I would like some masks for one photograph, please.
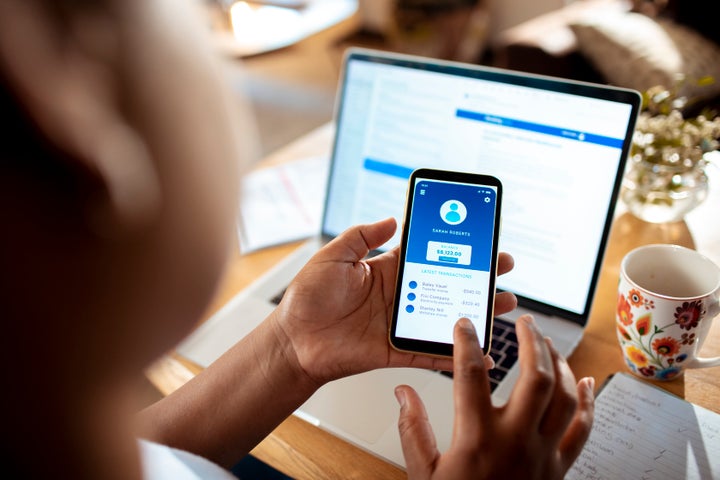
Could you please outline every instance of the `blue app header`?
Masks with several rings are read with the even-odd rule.
[[[406,261],[410,262],[470,269],[490,272],[496,200],[496,191],[492,186],[460,184],[434,180],[416,179],[409,229],[409,238]]]

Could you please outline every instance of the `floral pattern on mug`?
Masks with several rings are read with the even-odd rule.
[[[616,328],[625,353],[626,362],[631,370],[643,376],[660,380],[670,380],[681,373],[680,365],[687,357],[687,353],[681,353],[682,345],[692,345],[697,338],[695,333],[683,333],[680,339],[668,335],[666,329],[677,326],[685,330],[697,329],[700,319],[705,314],[702,301],[684,302],[682,306],[676,308],[673,321],[661,327],[652,324],[653,303],[645,300],[640,292],[633,289],[628,292],[627,299],[623,293],[619,293],[616,314]],[[648,310],[647,313],[635,315],[633,308]]]
[[[688,330],[692,328],[697,328],[699,320],[704,313],[702,303],[701,301],[694,301],[692,302],[684,302],[682,306],[676,308],[676,312],[674,315],[676,319],[675,323],[677,323],[682,328]]]
[[[664,338],[659,338],[653,341],[652,345],[652,349],[660,355],[667,357],[671,357],[679,352],[680,345],[678,341],[672,337],[662,337]]]
[[[650,310],[654,308],[654,301],[650,299],[645,298],[638,289],[632,289],[628,294],[629,303],[634,307],[638,308],[643,306],[646,310]]]
[[[632,324],[633,316],[631,310],[631,304],[626,300],[624,295],[620,294],[619,295],[617,310],[617,315],[618,319],[623,325],[627,326]]]
[[[694,333],[683,333],[681,337],[681,343],[684,345],[690,345],[694,343],[696,338]]]

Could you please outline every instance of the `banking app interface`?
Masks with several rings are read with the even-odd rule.
[[[395,333],[398,337],[452,344],[453,326],[460,317],[470,318],[479,332],[484,332],[487,315],[497,189],[491,186],[452,183],[437,180],[417,179],[414,186],[414,198],[408,227],[409,231]]]

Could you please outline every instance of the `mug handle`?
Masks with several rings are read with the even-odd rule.
[[[686,368],[705,368],[709,367],[720,366],[720,356],[707,358],[697,357],[686,364]],[[720,301],[716,300],[713,304],[708,307],[705,320],[710,324],[720,312]],[[698,346],[698,350],[702,348],[702,343]],[[703,342],[706,337],[707,336],[703,336]],[[710,326],[707,327],[709,330]]]
[[[707,310],[706,314],[708,319],[712,320],[713,319],[719,314],[720,314],[720,300],[716,300]]]
[[[704,368],[711,367],[720,366],[720,356],[716,357],[706,358],[701,357],[697,357],[686,364],[686,368],[692,369],[693,368]]]

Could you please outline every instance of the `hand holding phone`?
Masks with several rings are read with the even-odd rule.
[[[485,353],[489,352],[494,306],[502,189],[502,183],[493,176],[429,169],[418,169],[412,173],[409,182],[402,236],[395,297],[389,335],[390,345],[399,350],[441,356],[453,356],[453,326],[460,317],[468,317],[475,326]]]

